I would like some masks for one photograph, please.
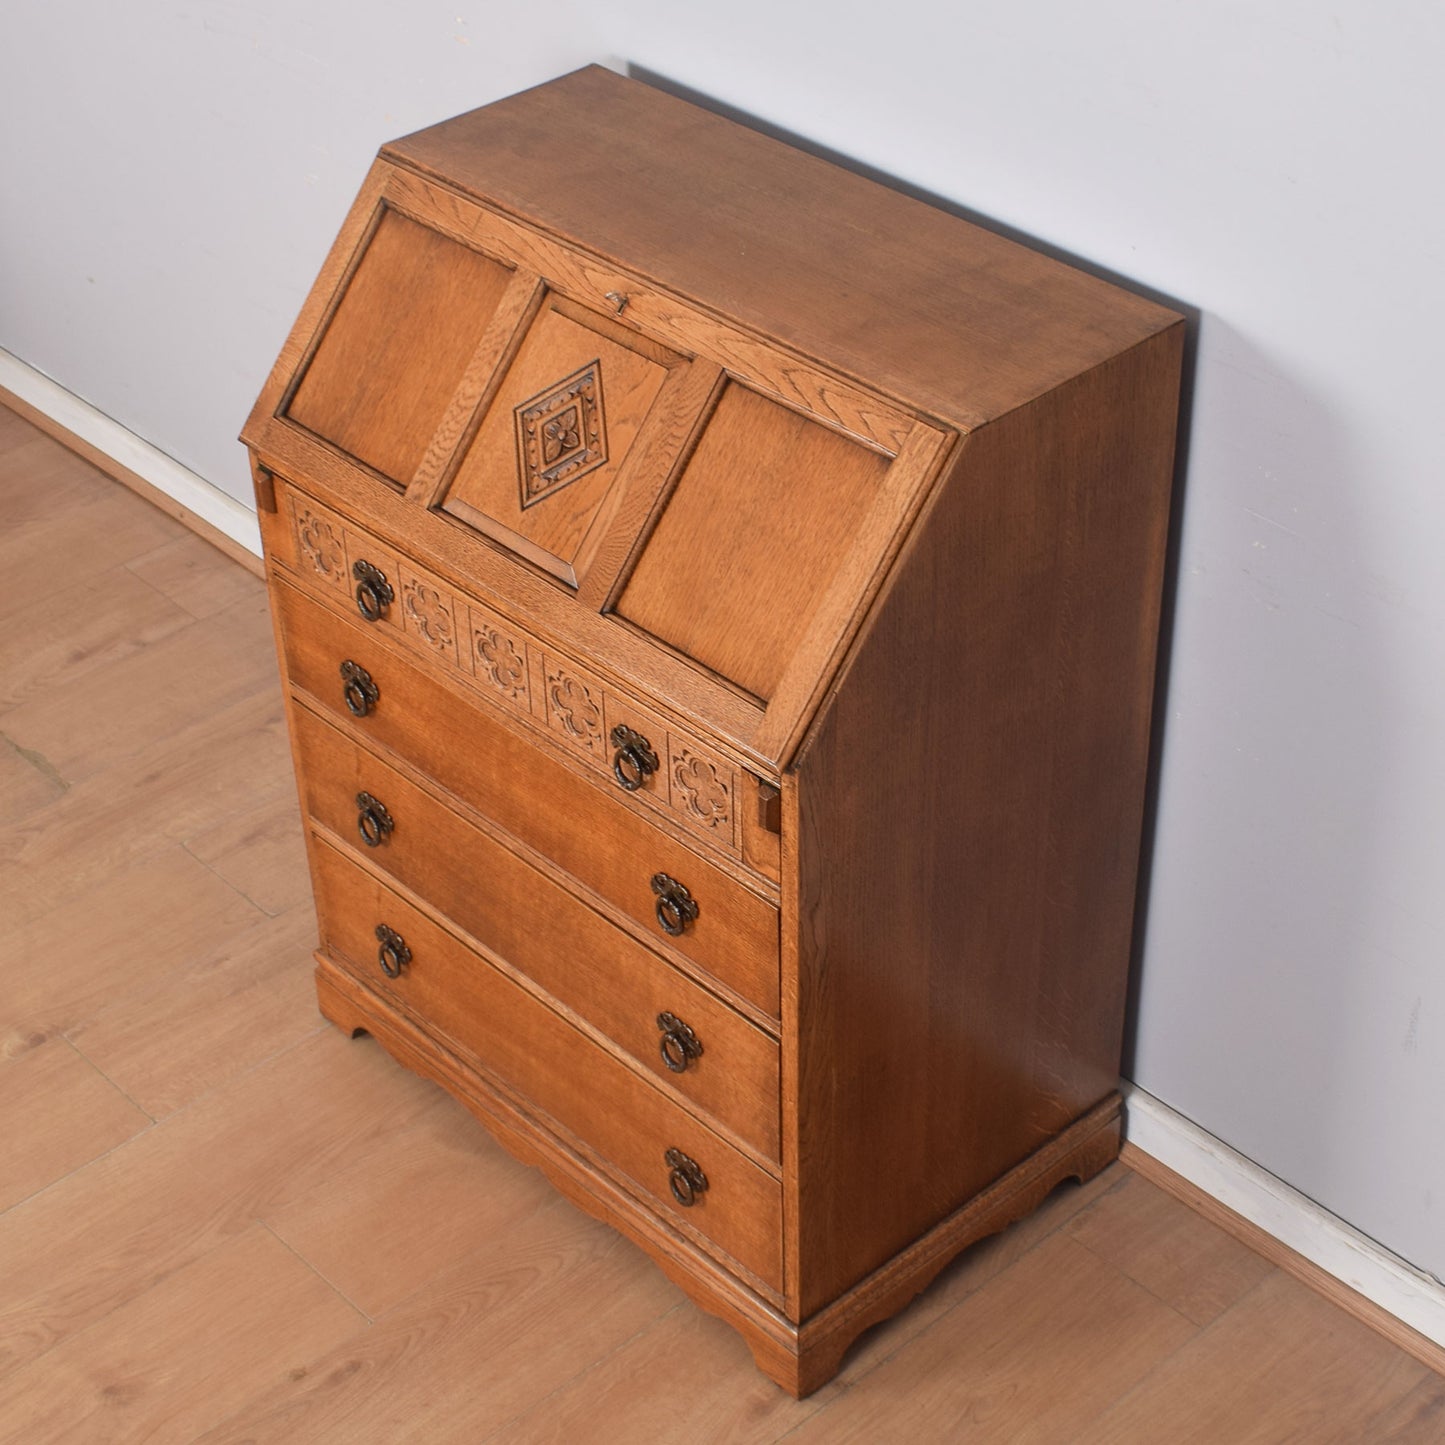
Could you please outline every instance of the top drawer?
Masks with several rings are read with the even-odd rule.
[[[678,952],[772,1017],[779,1012],[778,914],[770,903],[657,829],[556,760],[512,732],[485,709],[471,705],[388,650],[378,636],[313,604],[283,583],[274,590],[291,683],[308,691],[327,713],[363,740],[390,748],[639,923],[654,944]],[[359,718],[349,711],[341,669],[347,663],[363,668],[376,695]]]
[[[513,622],[463,595],[364,529],[307,496],[283,485],[278,490],[285,525],[272,534],[277,556],[303,584],[350,614],[359,615],[404,647],[471,685],[491,704],[542,727],[616,786],[628,787],[634,800],[657,810],[707,843],[740,858],[775,882],[779,876],[779,836],[766,823],[768,801],[777,793],[711,748],[530,635]]]

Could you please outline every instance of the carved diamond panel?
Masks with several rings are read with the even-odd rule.
[[[600,359],[593,361],[545,392],[515,408],[521,508],[525,510],[608,461]]]

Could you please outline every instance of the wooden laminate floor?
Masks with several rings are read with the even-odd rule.
[[[901,1317],[864,1338],[836,1382],[798,1404],[757,1375],[738,1336],[691,1305],[633,1246],[562,1201],[439,1091],[319,1020],[309,979],[314,927],[263,589],[254,577],[3,409],[0,416],[0,1441],[206,1442],[763,1441],[1314,1442],[1445,1442],[1445,1380],[1121,1164],[1085,1187],[1064,1187],[1035,1217],[965,1255]]]

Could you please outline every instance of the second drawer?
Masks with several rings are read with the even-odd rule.
[[[297,708],[295,735],[311,818],[405,885],[607,1037],[693,1107],[704,1110],[764,1158],[779,1159],[778,1043],[507,849],[308,710]]]

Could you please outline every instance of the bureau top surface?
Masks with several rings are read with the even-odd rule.
[[[968,427],[1002,414],[1178,320],[1174,313],[980,227],[673,96],[594,66],[407,136],[383,148],[383,156],[439,179],[610,258],[943,420]]]
[[[1178,323],[1174,314],[993,234],[652,88],[591,67],[386,146],[351,211],[242,435],[261,462],[523,627],[763,764],[785,767],[939,480],[976,430]]]

